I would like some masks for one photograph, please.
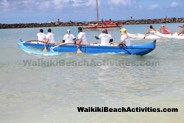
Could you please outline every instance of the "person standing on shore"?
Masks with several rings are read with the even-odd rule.
[[[49,27],[48,32],[46,36],[46,43],[55,43],[54,39],[54,35]]]
[[[43,29],[42,30],[41,28],[39,33],[37,33],[38,41],[44,41],[46,36],[43,32],[44,32]]]
[[[179,28],[183,29],[177,34],[179,35],[177,36],[182,35],[184,34],[184,25],[183,26],[179,26]]]
[[[123,28],[120,30],[121,34],[121,40],[119,44],[117,45],[119,46],[124,45],[129,46],[131,43],[128,36],[127,32],[125,28]]]
[[[170,34],[170,33],[169,29],[165,26],[163,25],[158,29],[163,32],[161,33],[163,34]]]
[[[99,45],[104,46],[111,46],[112,43],[113,45],[113,39],[111,35],[109,34],[108,33],[107,29],[102,30],[102,33],[98,36],[95,35],[94,37],[97,39],[100,39],[101,40],[101,44]]]
[[[71,32],[68,28],[66,32],[68,32],[64,35],[63,40],[62,42],[65,43],[75,43],[75,39],[76,39],[72,33],[71,35]]]

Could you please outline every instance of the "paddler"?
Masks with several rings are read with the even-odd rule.
[[[121,40],[119,44],[118,43],[119,46],[124,45],[129,46],[131,43],[128,36],[127,31],[125,28],[123,28],[120,30],[121,34]]]
[[[55,43],[54,39],[54,35],[49,27],[48,32],[46,36],[46,43],[49,43],[54,44]]]
[[[46,36],[43,32],[44,32],[43,29],[40,29],[40,32],[37,33],[38,41],[44,41]]]
[[[78,35],[76,40],[77,50],[77,54],[79,54],[83,52],[80,50],[80,46],[83,45],[88,45],[88,44],[87,40],[86,35],[83,31],[82,27],[78,27]]]
[[[61,42],[66,43],[75,43],[75,39],[76,39],[74,35],[72,34],[71,33],[70,29],[67,29],[66,33],[63,38],[63,41]]]
[[[108,33],[107,29],[102,30],[102,33],[98,36],[95,35],[94,37],[97,39],[100,39],[101,41],[100,46],[109,46],[113,45],[113,39],[111,35],[109,34]]]
[[[76,43],[78,46],[83,45],[88,45],[88,44],[85,32],[84,33],[82,27],[78,27],[78,35],[76,41]]]

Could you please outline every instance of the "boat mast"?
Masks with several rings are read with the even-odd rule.
[[[98,6],[98,0],[96,0],[96,10],[97,14],[96,12],[97,16],[97,23],[99,21],[99,17]]]

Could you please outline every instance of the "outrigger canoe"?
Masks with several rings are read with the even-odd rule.
[[[145,55],[149,53],[155,49],[156,45],[156,39],[155,41],[147,43],[141,44],[136,44],[128,46],[102,46],[84,45],[80,46],[80,51],[81,49],[82,53],[115,53],[120,53],[130,55]],[[54,52],[76,52],[77,50],[77,46],[74,44],[67,44],[60,46],[55,45],[57,44],[48,44],[46,45],[47,49],[53,49]],[[43,50],[44,48],[44,43],[38,42],[27,42],[23,40],[20,39],[20,41],[24,46],[28,46],[34,48]],[[56,48],[53,48],[54,47]]]

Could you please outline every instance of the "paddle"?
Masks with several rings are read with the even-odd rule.
[[[48,50],[46,46],[48,43],[48,41],[45,41],[48,39],[44,39],[46,40],[42,43],[44,43],[44,47],[43,52],[48,52]],[[54,43],[49,43],[52,44]]]
[[[48,50],[46,46],[46,45],[48,41],[46,42],[44,42],[44,47],[43,52],[48,52]]]
[[[82,40],[82,39],[77,39],[75,41],[77,46],[77,54],[81,54],[83,52],[80,50],[80,43],[79,42],[82,42],[80,40]],[[78,42],[79,41],[79,42]],[[77,43],[78,42],[78,43]]]
[[[77,54],[81,54],[83,52],[81,51],[79,46],[77,46]]]
[[[122,43],[121,45],[117,45],[121,48],[123,48],[128,54],[132,55],[133,53],[129,47],[128,49],[128,46],[126,44]],[[127,50],[129,49],[130,51]],[[125,47],[126,48],[124,48],[124,47]]]
[[[146,35],[142,38],[145,39],[147,39],[145,38],[149,35],[148,34],[144,34]]]
[[[146,35],[145,35],[143,39],[147,38],[146,37]]]

